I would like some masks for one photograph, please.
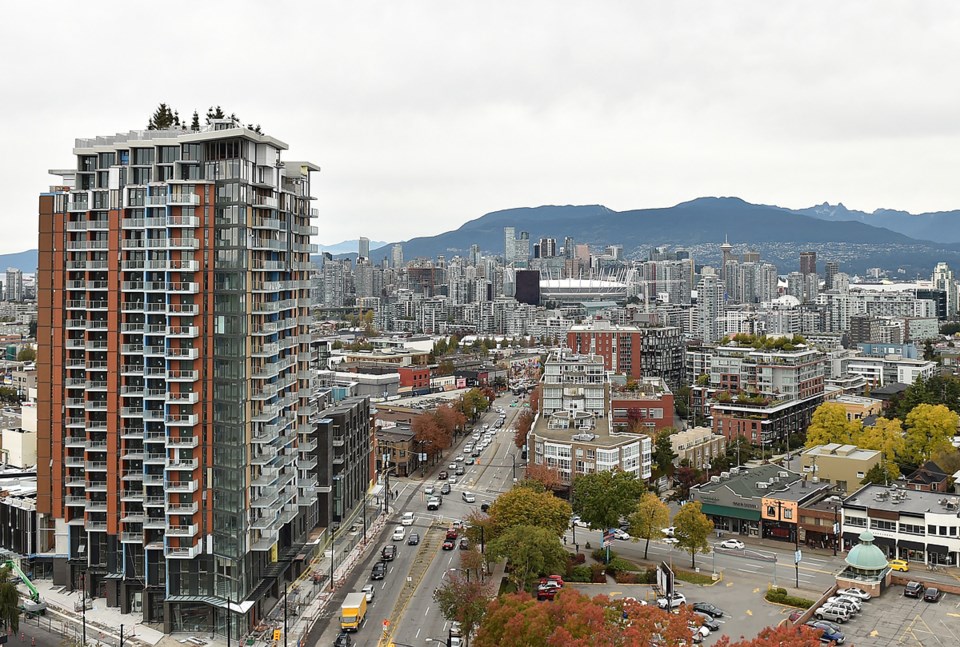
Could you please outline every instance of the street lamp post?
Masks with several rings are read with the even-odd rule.
[[[86,638],[86,592],[85,573],[81,573],[80,577],[81,581],[82,595],[82,636],[83,644],[85,647],[87,643]]]

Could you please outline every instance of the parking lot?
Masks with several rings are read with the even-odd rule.
[[[938,603],[928,603],[918,599],[903,597],[903,586],[892,586],[882,596],[864,603],[861,612],[840,628],[845,636],[845,644],[859,647],[952,646],[960,644],[960,595],[945,594]],[[722,628],[708,637],[703,644],[710,645],[717,641],[722,634],[734,639],[755,637],[764,627],[776,625],[785,619],[793,609],[766,602],[762,597],[766,588],[765,584],[738,577],[732,581],[722,581],[710,586],[700,586],[678,582],[677,591],[685,595],[688,604],[700,601],[709,602],[723,609],[727,615],[717,620]],[[651,585],[607,584],[590,584],[570,583],[572,587],[590,596],[606,594],[612,597],[633,597],[653,603],[653,594]]]

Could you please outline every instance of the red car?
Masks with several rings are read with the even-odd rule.
[[[442,550],[446,550],[445,551],[454,549],[455,543],[453,539],[448,538],[443,542],[442,546]]]
[[[452,528],[451,528],[446,531],[446,539],[451,540],[456,540],[458,537],[458,533],[456,529]]]

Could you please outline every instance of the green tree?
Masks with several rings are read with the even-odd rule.
[[[636,504],[646,489],[645,484],[630,473],[618,469],[613,471],[604,470],[576,477],[573,483],[573,509],[592,529],[607,529],[619,526],[621,518],[627,517],[635,508]]]
[[[652,460],[653,464],[654,479],[664,476],[672,474],[674,470],[673,460],[677,457],[673,450],[670,435],[676,430],[663,430],[657,435],[654,443]]]
[[[17,361],[24,362],[30,362],[35,361],[37,356],[35,349],[28,347],[20,350],[17,355]]]
[[[193,113],[190,128],[191,131],[197,132],[200,130],[200,126],[198,112],[195,110]]]
[[[907,431],[905,441],[904,454],[906,461],[914,465],[919,465],[930,458],[932,454],[945,450],[951,446],[951,438],[956,433],[958,422],[958,415],[943,405],[919,404],[906,417]]]
[[[164,103],[160,103],[157,109],[150,118],[148,124],[148,130],[164,130],[172,128],[175,125],[179,125],[179,118],[175,117],[175,113]]]
[[[509,529],[518,526],[536,526],[548,531],[559,540],[568,527],[571,514],[571,507],[567,502],[557,497],[551,492],[543,491],[529,485],[522,483],[497,497],[488,510],[490,521],[490,535],[485,539],[489,541],[504,534]]]
[[[558,535],[546,528],[530,525],[519,525],[509,528],[488,544],[487,549],[490,557],[495,560],[507,558],[510,568],[510,578],[519,590],[525,589],[531,576],[562,572],[567,562],[567,553],[561,544]]]
[[[898,397],[892,402],[890,410],[893,416],[905,420],[907,415],[919,404],[943,404],[955,412],[960,413],[960,378],[950,375],[938,376],[927,378],[919,378]]]
[[[878,463],[867,471],[865,478],[861,480],[860,485],[873,484],[888,484],[894,481],[899,475],[899,471],[895,464],[887,463]]]
[[[206,115],[206,123],[207,125],[211,124],[212,120],[217,119],[224,119],[225,115],[221,107],[218,104],[217,106],[208,108]]]
[[[888,470],[892,475],[894,480],[901,474],[896,462],[902,459],[906,448],[901,421],[897,419],[878,418],[874,426],[870,427],[864,427],[853,437],[853,443],[862,449],[875,450],[881,451]]]
[[[650,539],[662,537],[662,529],[669,525],[670,513],[668,506],[655,494],[651,492],[646,492],[641,497],[636,506],[635,510],[629,517],[630,533],[633,537],[646,540],[644,550],[644,559],[647,559],[647,555]]]
[[[11,629],[14,634],[19,630],[20,602],[20,598],[15,583],[10,580],[12,569],[8,566],[4,566],[0,571],[0,620],[4,627]]]
[[[849,444],[853,436],[860,430],[860,421],[848,421],[846,411],[843,406],[837,403],[824,403],[816,409],[806,433],[806,447],[811,447],[833,443]]]
[[[698,552],[708,553],[710,549],[707,539],[713,531],[714,524],[701,510],[701,502],[696,501],[684,504],[674,517],[673,524],[675,529],[674,536],[678,541],[678,547],[690,553],[692,558],[691,567],[695,568],[695,556]]]
[[[478,578],[469,579],[456,575],[447,578],[443,584],[434,590],[433,597],[444,617],[449,620],[459,622],[464,635],[470,635],[477,626],[482,622],[488,602],[483,585]]]
[[[38,322],[35,320],[30,320],[28,327],[28,337],[33,338],[31,339],[36,339],[37,333]]]

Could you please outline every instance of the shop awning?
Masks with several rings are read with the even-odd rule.
[[[948,546],[933,544],[927,544],[927,552],[931,553],[935,553],[943,555],[947,555],[949,552]]]
[[[727,517],[753,521],[760,521],[760,514],[759,510],[748,510],[727,506],[722,506],[713,504],[703,503],[700,510],[705,514],[720,517]]]
[[[874,544],[879,546],[883,546],[889,548],[896,548],[896,542],[893,538],[878,537],[874,537]]]
[[[925,546],[919,542],[910,541],[906,540],[901,540],[897,543],[899,548],[904,548],[912,550],[923,551]]]

